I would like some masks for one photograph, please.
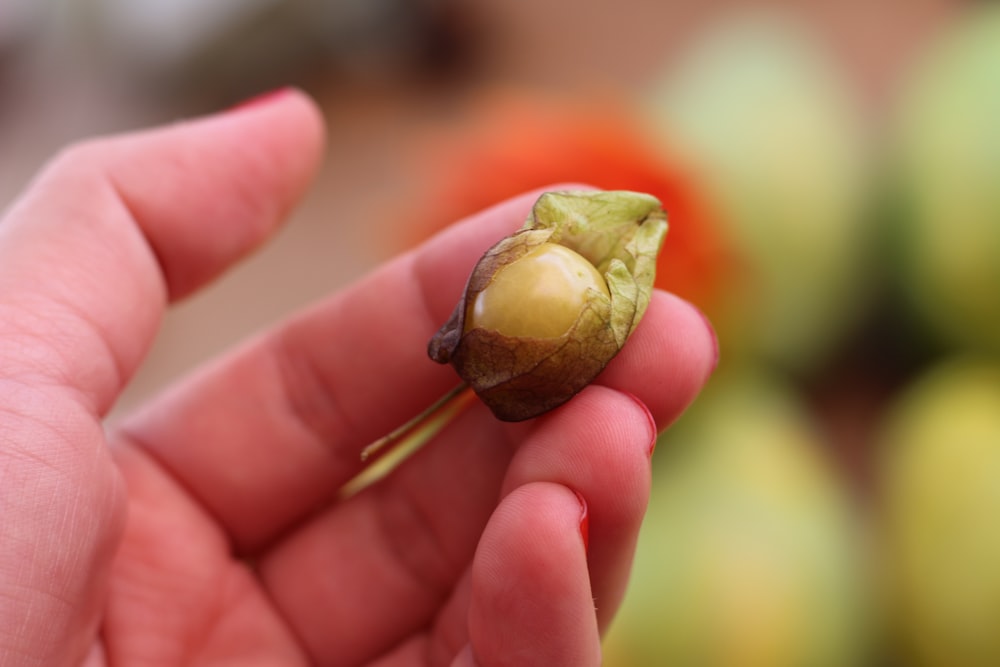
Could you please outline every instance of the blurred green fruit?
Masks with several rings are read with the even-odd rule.
[[[694,50],[664,74],[645,105],[655,132],[673,149],[686,150],[698,167],[719,210],[724,235],[738,253],[734,283],[723,288],[730,295],[715,323],[729,356],[745,352],[793,369],[808,368],[822,361],[861,315],[870,284],[872,232],[866,218],[870,161],[862,120],[850,87],[830,58],[800,25],[760,13],[719,25],[696,43]]]
[[[919,65],[901,101],[896,148],[902,219],[894,237],[906,285],[921,316],[947,341],[1000,352],[1000,159],[1000,5],[983,5],[951,29]]]
[[[783,386],[755,377],[726,378],[720,374],[700,400],[660,444],[651,503],[640,539],[631,583],[624,605],[604,644],[607,667],[659,667],[671,665],[706,667],[841,667],[858,665],[864,627],[863,572],[857,521],[823,455],[809,419]]]
[[[956,360],[933,370],[900,397],[889,418],[882,444],[884,456],[881,481],[884,495],[883,540],[888,623],[906,659],[902,664],[924,667],[995,667],[1000,664],[1000,365]]]

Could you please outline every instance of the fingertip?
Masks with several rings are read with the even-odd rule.
[[[609,365],[600,378],[600,383],[632,394],[648,407],[660,431],[672,423],[696,397],[716,368],[719,356],[718,341],[713,327],[702,311],[689,302],[669,292],[654,289],[650,304],[643,319],[620,353]]]
[[[541,559],[573,561],[580,556],[580,538],[564,539],[577,530],[582,515],[581,496],[575,491],[557,482],[537,481],[527,483],[514,489],[502,499],[491,518],[477,551],[475,568],[479,583],[486,582],[488,586],[502,588],[504,578],[513,573],[533,579],[543,573]],[[546,546],[537,554],[533,554],[540,544]]]
[[[627,391],[620,392],[632,401],[636,409],[641,413],[641,417],[640,421],[644,422],[648,436],[645,440],[649,443],[646,450],[647,457],[651,457],[654,449],[659,431],[656,420],[648,406],[637,396]]]
[[[491,655],[523,656],[523,666],[569,664],[583,666],[600,664],[600,642],[581,531],[582,511],[579,495],[565,486],[550,482],[535,482],[519,487],[504,497],[485,530],[474,560],[472,574],[472,596],[469,615],[471,652],[485,660]]]
[[[646,406],[632,394],[600,385],[591,385],[562,407],[540,418],[510,464],[504,489],[514,489],[530,483],[543,481],[562,484],[577,491],[587,502],[587,552],[593,597],[598,603],[598,623],[604,628],[618,607],[624,593],[636,540],[648,502],[651,480],[650,454],[656,430]]]
[[[512,462],[505,483],[508,490],[533,480],[556,480],[566,482],[600,506],[598,514],[613,513],[616,524],[627,524],[629,516],[638,521],[644,508],[650,468],[648,454],[658,431],[648,408],[638,397],[628,392],[599,385],[590,385],[566,404],[540,418]]]
[[[108,157],[106,170],[118,193],[155,248],[173,299],[187,295],[265,241],[285,220],[312,183],[324,155],[325,129],[322,114],[315,102],[303,92],[290,87],[241,108],[126,137]]]
[[[326,125],[323,111],[315,99],[302,89],[292,86],[286,86],[259,94],[242,101],[215,115],[219,117],[236,119],[241,117],[262,116],[276,116],[278,121],[288,126],[290,130],[301,134],[301,139],[296,143],[307,150],[310,159],[304,162],[318,162],[321,158],[326,141]]]
[[[693,304],[687,303],[699,315],[708,334],[708,354],[704,357],[707,361],[706,366],[707,370],[704,381],[705,383],[718,367],[720,356],[719,338],[715,326],[705,312]]]
[[[186,296],[259,246],[279,225],[309,187],[323,153],[323,121],[316,104],[300,91],[292,89],[241,112],[223,113],[118,136],[89,139],[68,146],[54,156],[15,205],[4,214],[0,283],[16,287],[22,296],[15,301],[52,304],[67,318],[55,343],[75,351],[58,357],[58,378],[78,386],[100,412],[106,409],[145,353],[160,322],[166,300]],[[38,318],[36,307],[19,309],[22,318],[50,325],[53,315]]]

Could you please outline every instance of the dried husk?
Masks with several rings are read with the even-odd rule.
[[[589,384],[621,349],[641,319],[650,300],[658,255],[667,231],[666,216],[659,201],[650,195],[625,191],[546,192],[537,200],[524,226],[489,249],[473,269],[462,297],[449,319],[428,344],[429,357],[440,363],[450,363],[498,418],[505,421],[519,421],[532,418],[561,405]],[[590,289],[578,318],[563,335],[550,338],[510,337],[493,330],[466,326],[466,315],[470,305],[500,271],[542,243],[557,243],[575,251],[596,267],[607,283],[610,297]]]

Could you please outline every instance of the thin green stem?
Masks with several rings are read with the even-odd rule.
[[[463,382],[448,392],[419,414],[395,429],[388,434],[371,443],[362,450],[361,459],[365,461],[384,448],[399,441],[431,417],[468,388],[468,384]]]
[[[419,414],[391,432],[368,445],[361,453],[361,461],[367,461],[377,454],[382,455],[344,487],[341,492],[344,497],[352,495],[386,475],[400,463],[436,435],[446,426],[467,406],[474,395],[468,384],[463,382],[448,392]]]

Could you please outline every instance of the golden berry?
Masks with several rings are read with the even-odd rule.
[[[592,264],[580,255],[567,247],[552,243],[543,243],[497,272],[488,286],[478,294],[471,305],[466,322],[466,329],[477,327],[492,330],[510,337],[551,338],[561,336],[576,322],[592,296],[588,297],[589,289],[611,298],[606,281]]]

